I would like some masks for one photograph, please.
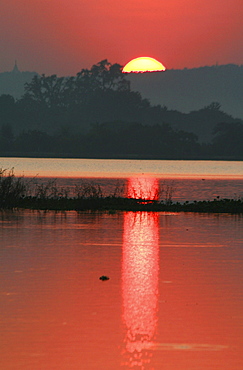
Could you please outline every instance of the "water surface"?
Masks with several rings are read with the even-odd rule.
[[[225,214],[213,215],[131,212],[111,214],[65,212],[61,213],[30,211],[26,210],[15,212],[1,211],[0,243],[1,263],[0,301],[0,368],[21,370],[58,369],[112,370],[116,369],[193,370],[197,369],[240,370],[243,366],[242,346],[243,342],[243,252],[243,217]],[[98,279],[102,275],[110,276],[110,280],[104,282]]]
[[[241,370],[243,366],[243,219],[241,215],[218,214],[133,212],[101,213],[51,212],[21,210],[13,212],[0,211],[0,251],[1,255],[0,306],[0,368],[6,370],[81,369],[88,370],[113,369],[154,370]],[[55,177],[60,185],[74,189],[76,182],[91,181],[100,183],[108,193],[114,189],[120,180],[125,196],[157,199],[159,189],[174,189],[173,200],[212,199],[216,197],[236,197],[242,194],[243,177],[242,162],[178,161],[122,161],[1,158],[1,168],[15,167],[16,175],[34,176],[38,174],[37,179],[45,182]],[[110,279],[104,282],[98,278],[106,274]]]
[[[243,179],[243,161],[202,161],[180,160],[131,160],[87,159],[68,159],[46,158],[2,158],[0,160],[0,167],[5,168],[14,168],[17,175],[33,176],[70,177],[101,177],[120,178],[135,176],[150,176],[158,178],[171,177],[205,177],[209,177],[218,178],[216,177],[238,178]]]

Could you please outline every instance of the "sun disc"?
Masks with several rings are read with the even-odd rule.
[[[161,71],[165,71],[166,69],[163,65],[162,63],[155,59],[150,57],[140,57],[133,59],[125,65],[122,71],[122,72],[127,73],[135,72],[137,73],[150,72]]]

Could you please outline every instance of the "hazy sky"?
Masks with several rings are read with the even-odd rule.
[[[156,58],[168,68],[189,68],[217,64],[226,64],[230,63],[243,64],[243,0],[130,0],[126,1],[118,0],[0,0],[0,72],[11,70],[14,64],[14,60],[17,59],[20,70],[36,71],[40,73],[64,75],[74,75],[83,68],[88,68],[103,59],[107,59],[112,63],[116,62],[124,65],[133,58],[141,56],[148,56]]]

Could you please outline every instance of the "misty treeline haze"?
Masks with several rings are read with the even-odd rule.
[[[170,110],[165,106],[153,105],[138,92],[131,90],[130,82],[122,72],[122,66],[104,60],[87,69],[83,69],[74,77],[40,76],[36,74],[31,81],[25,84],[24,94],[16,100],[11,94],[4,94],[0,96],[0,156],[54,156],[112,158],[133,158],[188,159],[207,158],[218,159],[243,159],[243,120],[234,118],[222,111],[220,103],[214,102],[196,111],[185,113],[174,110]]]

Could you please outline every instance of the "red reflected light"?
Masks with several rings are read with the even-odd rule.
[[[158,179],[154,178],[142,178],[144,177],[136,178],[132,178],[132,177],[128,179],[127,186],[127,197],[130,198],[148,200],[158,200],[159,198],[159,184]]]
[[[123,252],[122,275],[123,309],[123,320],[126,328],[125,345],[125,352],[126,364],[131,368],[135,366],[142,369],[145,363],[151,363],[152,351],[149,350],[153,343],[155,338],[157,325],[158,285],[159,263],[159,255],[158,214],[150,212],[128,212],[124,217]]]

